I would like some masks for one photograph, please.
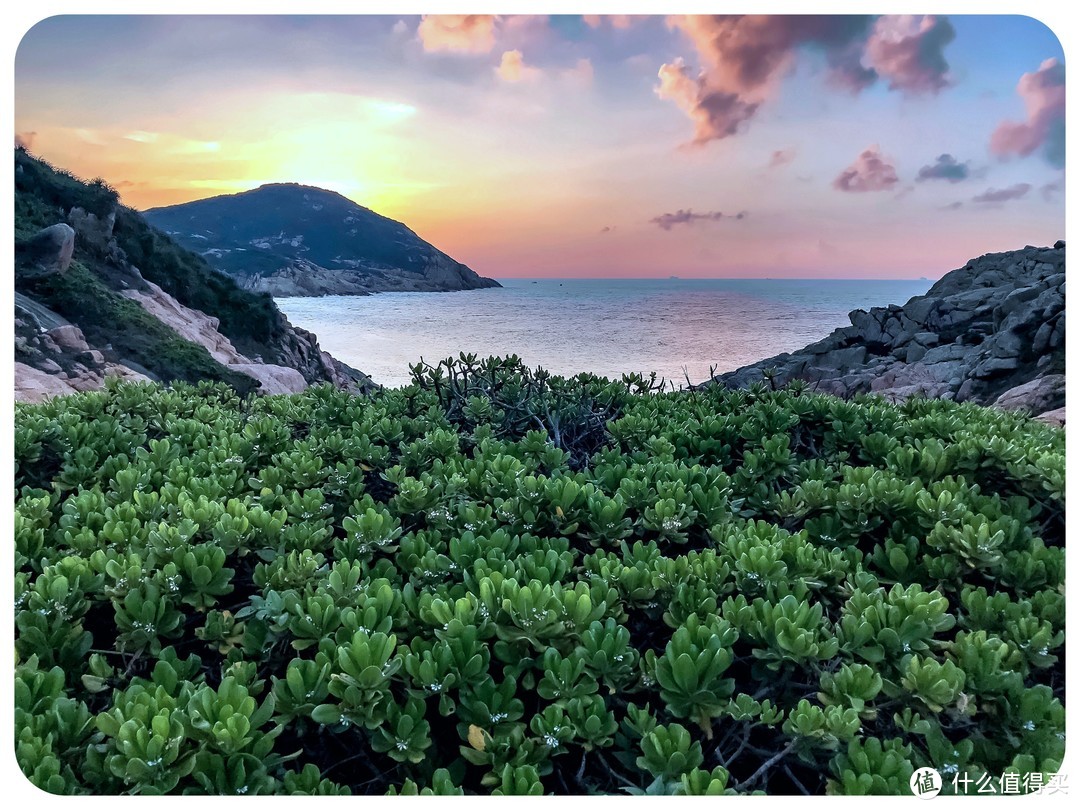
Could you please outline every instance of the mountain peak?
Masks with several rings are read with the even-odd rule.
[[[224,195],[143,212],[150,222],[236,280],[246,288],[282,296],[340,294],[365,294],[383,291],[447,291],[499,286],[426,242],[405,225],[370,210],[334,191],[298,183],[274,182],[237,194]]]

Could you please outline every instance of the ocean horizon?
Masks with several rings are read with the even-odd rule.
[[[711,369],[720,374],[780,353],[797,350],[848,324],[849,311],[904,302],[929,290],[933,279],[854,279],[676,278],[497,278],[503,288],[443,293],[380,293],[368,296],[331,296],[275,299],[292,323],[317,335],[322,348],[387,387],[399,387],[410,382],[409,366],[422,360],[433,363],[462,352],[483,356],[516,354],[526,363],[566,377],[586,371],[614,379],[625,373],[656,374],[678,385],[708,379]]]

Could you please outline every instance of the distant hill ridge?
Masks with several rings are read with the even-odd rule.
[[[274,183],[236,194],[225,195],[144,211],[146,220],[189,249],[202,255],[211,265],[233,277],[245,289],[270,293],[276,296],[361,295],[386,291],[452,291],[499,287],[495,280],[484,278],[425,241],[404,224],[381,215],[333,191],[294,183]]]

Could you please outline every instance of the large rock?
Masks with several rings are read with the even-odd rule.
[[[80,207],[73,207],[68,214],[69,221],[82,238],[99,246],[106,246],[112,238],[116,220],[116,213],[115,209],[100,217],[92,212],[88,212]]]
[[[256,379],[261,383],[260,393],[267,394],[290,394],[303,392],[309,386],[304,378],[296,369],[270,364],[245,363],[231,365],[231,369]]]
[[[1060,427],[1065,427],[1066,418],[1065,407],[1061,407],[1038,415],[1034,418],[1048,424]]]
[[[35,368],[24,363],[16,361],[14,365],[14,396],[16,401],[38,403],[50,398],[74,393],[78,390],[67,380],[56,374]]]
[[[34,279],[67,272],[71,262],[75,243],[75,231],[66,223],[57,223],[41,230],[27,242],[19,246],[16,264],[16,279]]]
[[[1009,389],[996,398],[993,404],[998,407],[1010,410],[1021,410],[1029,414],[1040,414],[1061,407],[1065,399],[1065,376],[1061,374],[1048,374]]]
[[[68,353],[77,354],[88,351],[90,348],[80,328],[72,324],[67,324],[51,329],[46,333],[55,345]]]

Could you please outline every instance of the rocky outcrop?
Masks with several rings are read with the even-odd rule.
[[[230,369],[254,378],[261,383],[260,392],[266,394],[300,393],[308,387],[308,380],[297,368],[268,363],[254,362],[241,354],[219,330],[220,320],[185,306],[152,282],[145,282],[145,290],[122,290],[122,295],[137,302],[152,315],[172,329],[185,339],[204,347],[215,360]],[[330,362],[321,368],[322,373],[312,375],[317,381],[332,377],[335,372],[334,361],[330,357]],[[296,359],[301,366],[311,364],[302,352],[297,352]],[[306,337],[297,336],[297,345],[309,343]],[[308,354],[317,351],[317,343],[314,350],[308,345]],[[343,383],[353,381],[342,378]]]
[[[332,191],[294,184],[269,184],[241,194],[221,196],[144,212],[147,220],[221,271],[233,277],[244,289],[279,296],[365,295],[385,291],[431,292],[469,290],[501,286],[435,248],[401,223],[375,213]]]
[[[41,230],[24,244],[19,246],[20,260],[16,264],[16,278],[23,280],[40,278],[51,275],[65,273],[70,265],[73,255],[75,240],[75,230],[65,223],[57,223]]]
[[[107,376],[118,375],[134,379],[198,381],[208,379],[227,382],[243,392],[292,393],[323,382],[358,393],[375,387],[369,378],[322,351],[315,336],[291,325],[269,296],[247,292],[201,259],[152,229],[139,214],[119,204],[117,193],[102,182],[83,183],[18,149],[15,155],[16,176],[15,347],[17,399],[33,399],[102,387]],[[202,347],[205,352],[183,347],[182,342]],[[65,221],[48,222],[54,211]]]
[[[150,380],[148,375],[122,363],[106,360],[104,352],[89,345],[81,329],[39,305],[33,306],[21,294],[16,300],[16,332],[15,397],[17,401],[39,402],[49,397],[102,388],[106,377],[114,376],[132,380]],[[253,378],[260,383],[260,392],[266,394],[288,394],[303,392],[310,383],[298,369],[280,365],[253,361],[238,352],[229,340],[218,331],[218,320],[183,305],[156,285],[146,282],[146,290],[125,290],[123,294],[140,305],[183,338],[206,348],[214,359],[231,370]],[[320,365],[318,381],[336,378],[342,388],[359,382],[336,367],[336,361],[319,351],[313,335],[296,336],[297,359],[310,363],[309,355],[315,355]],[[42,327],[42,322],[59,323],[51,328]]]
[[[1028,247],[1017,251],[984,255],[943,276],[925,295],[916,297],[904,304],[851,312],[851,325],[837,330],[824,339],[797,352],[779,355],[714,378],[714,382],[737,388],[767,379],[777,386],[799,378],[818,390],[846,397],[861,393],[875,393],[895,401],[916,395],[974,402],[1042,414],[1064,406],[1065,298],[1065,243],[1060,241],[1052,247]]]
[[[75,325],[64,322],[50,328],[43,327],[42,323],[54,323],[62,318],[40,307],[25,307],[17,296],[15,308],[15,338],[14,393],[16,401],[39,402],[51,397],[102,388],[107,377],[116,377],[136,381],[145,381],[151,379],[146,374],[122,364],[107,360],[103,352],[90,347],[80,329]]]

